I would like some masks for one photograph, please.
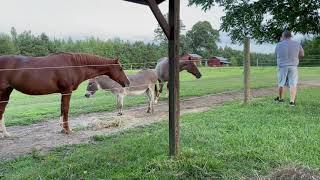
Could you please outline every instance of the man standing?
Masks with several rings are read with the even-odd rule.
[[[295,107],[296,103],[295,102],[296,98],[298,78],[298,72],[299,58],[303,58],[304,56],[304,51],[300,44],[298,42],[291,40],[292,36],[291,32],[286,30],[282,33],[281,42],[278,43],[276,47],[275,52],[277,58],[278,74],[278,78],[279,96],[274,100],[280,102],[284,102],[284,86],[289,86],[290,92],[290,105]]]

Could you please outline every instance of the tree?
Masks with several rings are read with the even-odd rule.
[[[200,5],[204,10],[208,10],[213,6],[217,4],[225,8],[225,16],[222,17],[222,21],[221,30],[228,32],[233,41],[242,42],[246,36],[256,39],[258,43],[267,42],[277,42],[279,39],[284,29],[290,30],[296,33],[307,34],[320,34],[320,10],[320,0],[305,0],[303,1],[297,0],[233,0],[189,0],[189,5]]]
[[[17,36],[17,32],[15,28],[13,27],[12,27],[10,32],[11,34],[12,40],[14,44],[16,44]]]
[[[32,34],[31,31],[24,31],[24,32],[18,35],[17,38],[17,42],[16,42],[19,53],[19,54],[29,56],[43,56],[49,54],[49,51],[47,46],[44,42],[43,40],[46,40],[45,37],[42,41],[41,36],[37,37]]]
[[[207,57],[213,55],[215,51],[216,51],[218,47],[216,43],[219,39],[219,32],[218,30],[214,30],[211,25],[208,21],[200,21],[193,25],[192,29],[187,32],[186,36],[189,40],[187,41],[191,44],[189,46],[193,53],[196,53],[204,57]]]
[[[15,54],[15,47],[12,40],[10,36],[6,34],[0,34],[0,55],[4,55]]]
[[[320,64],[320,36],[307,40],[304,40],[302,43],[302,45],[305,51],[305,57],[300,63],[300,65],[305,66],[319,66]]]
[[[167,40],[168,42],[167,38],[159,24],[158,24],[156,29],[154,31],[154,37],[155,41],[161,44],[166,44],[167,46]],[[180,35],[185,29],[185,25],[184,25],[182,20],[180,20]],[[168,22],[168,13],[164,15],[164,17]]]

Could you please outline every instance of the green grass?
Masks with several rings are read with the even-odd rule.
[[[168,150],[168,125],[166,121],[143,128],[134,129],[127,132],[112,136],[97,136],[93,138],[96,143],[62,147],[52,151],[47,155],[40,155],[35,151],[30,156],[13,161],[0,162],[0,178],[9,179],[102,179],[110,178],[143,179],[178,179],[182,178],[197,179],[206,178],[215,179],[241,179],[245,177],[251,177],[257,174],[264,175],[273,169],[282,166],[296,164],[307,166],[314,168],[320,167],[320,116],[319,105],[320,99],[319,88],[309,88],[299,92],[298,103],[296,107],[289,107],[287,103],[281,104],[274,103],[271,97],[260,100],[255,100],[251,105],[243,106],[238,102],[229,103],[214,110],[182,116],[181,121],[181,154],[177,160],[169,160],[167,156]]]
[[[60,114],[60,95],[58,94],[39,96],[30,96],[14,91],[11,97],[5,114],[6,116],[6,123],[8,126],[13,125],[26,125],[52,118],[58,118]],[[194,96],[198,96],[231,90],[239,90],[243,87],[242,72],[243,71],[241,67],[236,67],[234,68],[201,68],[202,75],[203,75],[201,79],[197,79],[186,72],[181,72],[181,88],[180,92],[182,97]],[[102,91],[98,91],[94,98],[86,99],[84,95],[87,83],[86,82],[81,84],[79,88],[73,93],[71,102],[70,115],[73,116],[83,113],[107,111],[115,110],[115,98],[112,94]],[[276,82],[276,71],[275,67],[267,67],[263,68],[252,68],[252,87],[257,88],[275,86]],[[319,78],[320,70],[319,66],[312,68],[300,68],[300,76],[302,80],[317,79]],[[125,107],[146,103],[147,99],[145,96],[136,96],[134,97],[127,97],[125,101]],[[132,70],[127,73],[134,73]]]

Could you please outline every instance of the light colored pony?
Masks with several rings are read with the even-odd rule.
[[[118,116],[123,115],[123,102],[125,96],[131,96],[140,95],[146,93],[147,97],[148,95],[149,103],[147,113],[154,113],[154,107],[155,94],[157,91],[157,82],[158,78],[154,70],[142,70],[134,75],[129,75],[127,76],[130,82],[130,86],[125,88],[124,88],[119,84],[107,76],[99,76],[95,78],[89,80],[85,97],[89,98],[97,91],[99,87],[104,90],[109,90],[117,96],[117,100]]]

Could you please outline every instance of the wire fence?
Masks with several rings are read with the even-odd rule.
[[[211,71],[227,73],[232,71],[230,70],[235,70],[238,72],[225,78],[224,76],[218,77],[211,76],[206,76],[200,79],[188,80],[181,80],[182,93],[181,101],[188,101],[190,97],[199,98],[194,96],[201,96],[208,94],[217,94],[230,91],[233,92],[242,90],[242,84],[243,80],[242,71],[243,67],[239,66],[234,67],[232,66],[223,66],[219,68],[209,68]],[[46,106],[56,106],[56,110],[60,108],[59,94],[57,95],[52,95],[56,98],[49,98],[41,96],[25,96],[22,98],[16,98],[16,96],[10,99],[9,104],[10,113],[13,114],[20,111],[21,115],[26,113],[21,111],[43,110],[43,113],[49,113],[44,116],[38,115],[47,119],[57,118],[60,111],[54,112],[46,111]],[[80,107],[81,108],[88,108],[80,112],[85,113],[94,112],[103,110],[105,108],[94,108],[97,101],[104,102],[106,99],[113,102],[108,102],[108,106],[113,110],[115,110],[116,104],[114,97],[110,98],[112,95],[110,88],[103,91],[107,92],[107,95],[99,95],[93,98],[95,100],[89,100],[84,97],[85,93],[84,88],[81,92],[77,91],[73,96],[72,101],[76,101]],[[32,70],[64,69],[65,70],[73,68],[82,68],[94,66],[106,66],[119,65],[117,64],[111,64],[107,65],[93,65],[71,66],[47,67],[26,68],[16,69],[0,69],[0,73],[7,71]],[[270,76],[270,74],[263,74],[265,75],[253,76],[251,78],[252,82],[269,83],[265,86],[276,86],[276,74]],[[146,63],[136,63],[124,64],[125,69],[131,69],[135,70],[140,68],[132,68],[135,66],[142,65],[142,67],[148,67],[153,68],[159,62],[150,62]],[[259,72],[264,68],[271,66],[276,66],[276,60],[262,63],[258,61],[256,70]],[[202,62],[202,67],[209,67],[209,59],[203,59],[201,60],[191,60],[191,62]],[[302,60],[310,61],[313,65],[320,62],[320,55],[319,58],[306,58]],[[230,83],[230,85],[220,89],[214,86],[218,86],[222,84],[227,84]],[[188,91],[192,92],[197,90],[201,91],[200,95],[197,93],[184,93]],[[142,102],[146,102],[146,100],[139,99],[139,105]],[[34,109],[30,106],[33,106],[36,105],[38,109]],[[0,101],[0,103],[6,103],[9,101]],[[146,107],[139,107],[136,110],[142,109]],[[163,105],[162,101],[161,103],[155,106]],[[135,110],[135,108],[131,108],[130,111]],[[166,86],[164,86],[164,91],[166,91]],[[253,63],[250,65],[255,66],[255,64]],[[139,86],[147,86],[143,84]],[[211,83],[211,87],[207,85]],[[9,115],[13,117],[17,115]],[[70,94],[62,94],[65,95],[72,95]],[[253,59],[252,62],[255,62]],[[88,103],[88,105],[84,104]]]
[[[0,68],[0,72],[13,71],[34,70],[39,70],[58,69],[63,69],[65,70],[77,68],[98,67],[117,66],[120,64],[112,64],[96,65],[88,64],[88,65],[66,66],[55,66],[39,67],[17,68]],[[154,62],[138,63],[130,63],[124,64],[121,66],[127,67],[131,67],[129,68],[123,68],[126,70],[133,70],[150,69],[154,69],[158,62],[156,61],[152,61]],[[220,66],[210,66],[209,62],[213,60],[211,59],[189,60],[180,59],[180,61],[185,61],[197,63],[200,62],[200,66],[205,67],[220,67],[224,69],[238,69],[236,68],[242,69],[242,66],[234,66],[227,64],[225,64],[221,63]],[[320,60],[320,55],[311,55],[309,56],[314,56],[319,57],[319,58],[306,58],[300,61],[300,65],[311,65],[320,66]],[[260,63],[258,59],[254,60],[251,60],[251,66],[261,67],[272,66],[276,66],[276,61],[274,60],[265,61],[261,62]],[[139,66],[141,68],[134,68],[135,66]],[[216,68],[217,71],[220,68]],[[71,95],[69,94],[63,94],[66,95]],[[141,85],[144,86],[146,85]]]

